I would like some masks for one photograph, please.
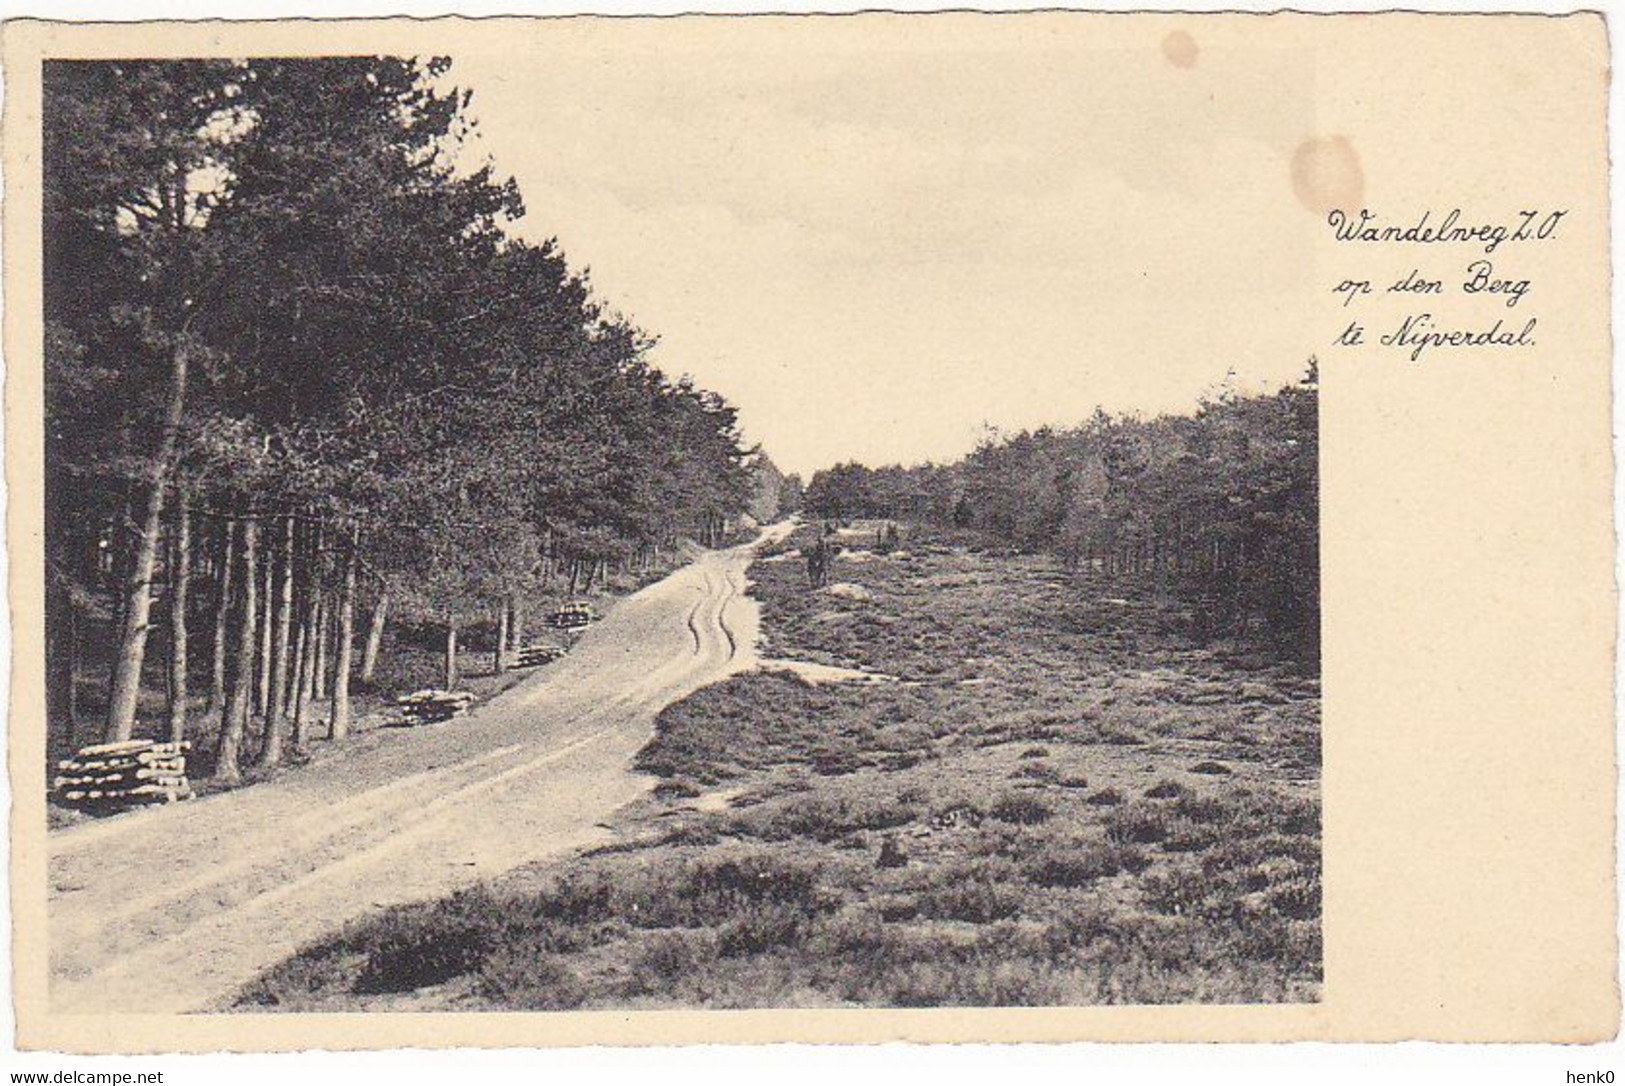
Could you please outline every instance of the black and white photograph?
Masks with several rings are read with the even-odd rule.
[[[42,72],[44,502],[50,1007],[59,1013],[661,1010],[1315,1003],[1322,988],[1318,338],[1279,316],[1312,287],[1302,252],[1260,260],[1259,208],[1292,202],[1295,238],[1362,193],[1346,143],[1301,139],[1306,102],[1262,91],[1311,70],[1162,26],[1107,68],[1084,32],[1032,50],[1019,20],[951,40],[926,27],[830,20],[807,27],[794,52],[720,24],[689,49],[650,25],[598,39],[563,23],[534,52],[46,60]]]
[[[12,1055],[46,1085],[190,1086],[189,1070],[275,1086],[295,1063],[352,1080],[361,1048],[399,1086],[490,1074],[577,1081],[618,1051],[659,1083],[778,1080],[744,1050],[771,1043],[805,1082],[845,1078],[852,1045],[923,1081],[1061,1080],[1146,1059],[1216,1086],[1343,1052],[1368,1075],[1439,1042],[1532,1045],[1493,1075],[1599,1086],[1619,1030],[1617,630],[1611,299],[1608,22],[1600,13],[878,11],[576,14],[548,0],[539,13],[290,18],[101,22],[8,18],[0,28],[3,204],[8,841]]]

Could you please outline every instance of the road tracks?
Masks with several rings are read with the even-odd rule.
[[[755,622],[744,593],[748,548],[707,553],[663,581],[625,600],[561,662],[535,675],[463,720],[434,728],[393,734],[248,789],[57,833],[51,839],[49,911],[53,1007],[59,1011],[187,1011],[216,1006],[265,967],[374,908],[430,897],[578,847],[600,835],[599,824],[648,787],[631,769],[632,758],[652,736],[654,717],[662,707],[752,662],[738,630]]]

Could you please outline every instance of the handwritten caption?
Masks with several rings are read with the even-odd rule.
[[[1373,348],[1400,353],[1415,364],[1434,351],[1455,348],[1512,351],[1534,347],[1540,318],[1532,311],[1540,302],[1536,281],[1519,270],[1520,259],[1531,246],[1549,244],[1560,238],[1568,210],[1521,210],[1505,218],[1471,221],[1460,208],[1441,215],[1430,209],[1408,219],[1391,219],[1364,209],[1354,214],[1334,209],[1326,220],[1338,243],[1350,246],[1381,245],[1384,258],[1397,249],[1405,255],[1394,262],[1390,273],[1372,278],[1343,278],[1330,290],[1351,316],[1332,344],[1340,348]],[[1381,318],[1361,312],[1381,300],[1404,302],[1402,315],[1389,317],[1392,305],[1383,305]]]

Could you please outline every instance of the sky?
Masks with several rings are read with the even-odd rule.
[[[519,182],[528,210],[516,231],[537,240],[554,236],[603,301],[661,339],[652,361],[671,375],[687,373],[739,406],[743,431],[785,469],[805,474],[848,458],[873,464],[957,459],[986,431],[1080,422],[1098,406],[1114,412],[1187,410],[1234,371],[1242,387],[1273,386],[1297,378],[1321,339],[1306,328],[1310,233],[1323,225],[1293,197],[1291,155],[1313,131],[1314,61],[1298,53],[1257,49],[1243,32],[1199,40],[1176,19],[882,17],[555,22],[532,25],[507,48],[454,54],[450,80],[472,91],[478,153]]]

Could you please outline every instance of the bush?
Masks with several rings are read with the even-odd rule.
[[[764,852],[742,854],[612,871],[602,869],[561,881],[547,892],[530,899],[527,907],[538,919],[538,927],[550,922],[558,935],[593,931],[595,925],[614,924],[645,929],[711,927],[722,924],[760,902],[786,903],[811,913],[830,907],[819,884],[817,869],[785,861]]]
[[[1120,933],[1111,913],[1094,899],[1081,899],[1076,907],[1061,914],[1047,925],[1042,936],[1048,956],[1053,959],[1061,958],[1069,952],[1108,939]]]
[[[1096,806],[1116,806],[1124,802],[1123,796],[1115,788],[1105,788],[1087,797],[1086,803]]]
[[[786,841],[800,836],[828,844],[862,831],[884,831],[898,828],[915,820],[920,813],[913,805],[894,800],[855,800],[845,797],[832,798],[808,797],[769,807],[765,805],[735,819],[734,824],[738,832],[770,841]]]
[[[520,938],[497,949],[484,963],[476,976],[475,993],[507,1008],[529,1010],[565,1010],[577,1008],[586,1000],[587,988],[578,976],[549,953],[538,939]]]
[[[651,994],[670,993],[686,978],[695,973],[703,963],[716,957],[716,948],[705,934],[679,930],[660,933],[653,937],[631,960],[629,988],[636,994]]]
[[[313,948],[309,948],[277,965],[243,988],[234,1002],[238,1005],[272,1008],[297,1003],[301,998],[344,990],[350,979],[344,972],[343,939]]]
[[[1272,833],[1259,838],[1257,843],[1262,855],[1283,857],[1294,860],[1306,866],[1318,869],[1321,863],[1321,850],[1318,838],[1306,836],[1289,836],[1278,833]]]
[[[932,918],[963,921],[984,924],[1011,917],[1020,911],[1021,901],[1019,892],[1009,885],[976,881],[969,881],[936,888],[920,899],[921,913]]]
[[[1322,888],[1318,879],[1301,877],[1284,883],[1269,893],[1267,899],[1272,909],[1284,917],[1296,920],[1307,920],[1320,916]]]
[[[941,830],[962,827],[974,828],[980,826],[986,817],[983,811],[973,804],[962,802],[952,802],[935,810],[930,818],[929,823],[932,828]]]
[[[902,922],[914,920],[920,915],[920,909],[918,903],[911,898],[896,898],[883,901],[878,904],[877,910],[882,920],[889,922]]]
[[[1319,924],[1294,923],[1269,913],[1250,917],[1238,929],[1234,944],[1238,953],[1251,961],[1271,964],[1276,967],[1319,980],[1322,951]]]
[[[1057,845],[1029,861],[1024,869],[1027,879],[1038,885],[1053,888],[1079,888],[1090,885],[1101,878],[1113,876],[1126,869],[1123,854],[1129,850],[1097,841],[1078,843],[1070,847]]]
[[[717,938],[717,953],[723,957],[739,957],[759,954],[795,946],[805,939],[810,929],[810,916],[807,911],[782,901],[755,902],[738,914],[721,928]]]
[[[698,863],[691,869],[685,885],[676,891],[698,906],[697,911],[716,917],[729,915],[745,902],[791,904],[810,911],[816,911],[825,906],[818,894],[817,871],[766,855],[748,854],[740,857]]]
[[[1168,915],[1183,916],[1199,914],[1207,896],[1210,884],[1200,871],[1184,867],[1177,867],[1154,872],[1147,876],[1143,883],[1144,900],[1154,911]]]
[[[1156,809],[1137,806],[1128,806],[1113,811],[1106,821],[1106,834],[1109,841],[1118,845],[1155,843],[1164,839],[1169,831],[1164,813]]]
[[[877,860],[877,868],[898,868],[908,866],[908,857],[906,851],[896,839],[888,837],[883,842]]]
[[[1133,730],[1112,725],[1103,725],[1098,728],[1098,738],[1100,742],[1108,745],[1131,746],[1145,745],[1146,739]]]
[[[1190,793],[1181,796],[1174,809],[1181,817],[1198,824],[1210,824],[1228,821],[1234,813],[1230,806],[1217,798]]]
[[[1013,916],[1020,911],[1022,900],[1020,871],[1006,859],[990,858],[959,863],[941,870],[931,888],[918,899],[921,915],[933,918],[986,924]]]
[[[1177,798],[1183,794],[1184,790],[1180,783],[1170,780],[1162,780],[1147,790],[1144,794],[1147,798],[1160,799],[1166,799]]]
[[[1177,818],[1170,827],[1162,845],[1165,850],[1171,852],[1202,852],[1214,846],[1221,840],[1219,830],[1213,826],[1196,823],[1183,818]]]
[[[1152,862],[1152,858],[1140,849],[1130,846],[1124,846],[1119,848],[1117,855],[1118,861],[1126,872],[1133,874],[1139,874],[1148,868]]]
[[[365,945],[365,961],[351,989],[360,994],[377,994],[408,992],[445,982],[476,969],[500,940],[493,921],[494,911],[482,908],[490,899],[482,893],[456,896],[427,910],[417,907],[385,914]]]
[[[1053,810],[1045,803],[1035,797],[1024,795],[1011,795],[1000,798],[993,806],[990,812],[994,818],[1008,823],[1024,825],[1034,825],[1043,823],[1053,816]]]
[[[1255,821],[1279,834],[1295,837],[1318,838],[1320,830],[1319,804],[1313,800],[1277,791],[1247,791],[1240,794],[1240,815],[1250,821]]]

